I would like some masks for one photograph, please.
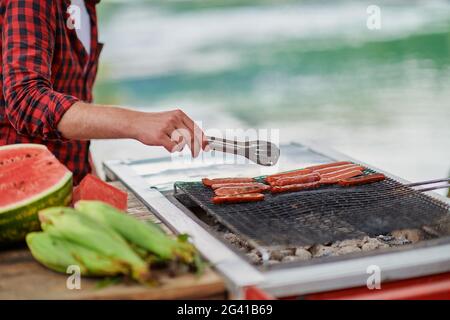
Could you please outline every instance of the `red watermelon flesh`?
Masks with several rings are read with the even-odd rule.
[[[23,201],[27,201],[44,193],[71,177],[70,171],[56,159],[52,153],[44,146],[40,145],[24,144],[20,145],[5,146],[0,149],[0,209],[8,209],[9,206],[16,206]]]
[[[122,211],[126,211],[128,207],[127,200],[127,193],[105,182],[99,178],[93,175],[88,174],[80,183],[74,190],[72,195],[73,203],[75,203],[79,200],[95,200],[102,201],[111,205]]]
[[[24,240],[27,233],[41,229],[37,214],[39,210],[54,206],[64,206],[70,203],[72,191],[72,173],[54,157],[52,153],[43,145],[35,144],[18,144],[12,145],[0,146],[0,246]]]

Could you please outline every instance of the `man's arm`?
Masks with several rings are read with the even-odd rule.
[[[145,144],[153,146],[163,146],[170,152],[182,150],[184,144],[188,144],[193,156],[197,156],[201,148],[205,146],[201,129],[181,110],[176,110],[164,112],[141,112],[113,106],[103,106],[81,102],[77,102],[68,109],[58,124],[58,129],[65,138],[81,140],[88,139],[96,139],[129,138],[138,140]]]

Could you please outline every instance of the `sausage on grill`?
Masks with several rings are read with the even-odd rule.
[[[214,184],[227,183],[243,183],[252,182],[256,181],[252,178],[218,178],[212,179],[204,178],[203,177],[202,182],[205,186],[210,187]]]
[[[322,184],[319,181],[307,183],[298,184],[294,184],[282,186],[273,186],[271,189],[271,193],[275,193],[292,192],[306,190],[318,188],[318,187]]]
[[[291,176],[304,175],[312,173],[312,170],[310,169],[301,169],[297,170],[286,172],[270,175],[265,178],[266,182],[271,183],[276,180],[282,178]]]
[[[212,198],[212,202],[215,204],[232,203],[253,202],[260,201],[264,200],[264,195],[260,193],[256,193],[252,194],[242,194],[238,195],[220,196],[216,196]]]
[[[215,195],[217,196],[236,195],[241,194],[260,193],[270,187],[268,185],[267,188],[262,188],[258,186],[247,186],[245,187],[224,187],[214,190]]]
[[[326,164],[311,166],[305,168],[305,169],[309,169],[313,171],[321,169],[330,167],[334,167],[343,165],[352,164],[352,162],[346,161],[341,161],[339,162],[335,162]]]
[[[331,173],[342,170],[352,168],[360,168],[362,167],[356,164],[345,164],[347,165],[342,165],[333,167],[329,167],[320,169],[314,170],[314,172],[321,174],[321,175]]]
[[[365,168],[361,166],[354,166],[340,170],[320,175],[322,179],[327,179],[336,177],[340,176],[349,172],[356,171],[360,171],[362,172]]]
[[[355,177],[351,178],[343,179],[338,182],[338,184],[344,187],[346,187],[360,185],[372,183],[380,181],[382,181],[386,178],[384,174],[378,173],[376,174],[371,174],[359,177]]]
[[[321,177],[318,173],[313,173],[305,175],[292,176],[280,178],[270,184],[273,186],[282,186],[296,184],[310,183],[313,182],[318,181],[322,178]]]
[[[327,178],[323,178],[323,176],[320,181],[321,184],[333,184],[337,183],[341,180],[350,178],[362,175],[362,171],[360,170],[352,170],[354,171],[350,171],[337,175],[331,176]]]
[[[245,182],[241,183],[225,183],[213,184],[211,187],[213,190],[225,187],[244,187],[257,186],[264,190],[266,190],[270,188],[271,187],[267,185],[259,182]]]
[[[337,162],[320,165],[311,166],[303,169],[295,170],[287,172],[280,173],[267,176],[265,180],[269,183],[272,184],[275,180],[286,177],[293,176],[304,175],[312,173],[316,171],[317,170],[319,170],[332,167],[336,167],[346,165],[355,165],[351,162],[347,161],[340,161],[342,162]],[[332,170],[328,172],[331,172],[335,170]]]

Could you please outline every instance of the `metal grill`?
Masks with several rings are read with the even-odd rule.
[[[207,212],[232,231],[242,236],[252,244],[258,246],[274,247],[279,246],[297,246],[306,245],[385,234],[397,229],[414,228],[425,226],[450,225],[450,206],[427,195],[421,193],[389,178],[381,182],[353,187],[325,186],[318,189],[273,195],[267,193],[264,201],[259,202],[215,205],[211,203],[212,190],[204,186],[199,182],[179,182],[175,183],[176,194],[184,193],[192,200]],[[366,173],[374,172],[366,169]]]

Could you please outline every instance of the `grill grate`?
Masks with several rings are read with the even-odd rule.
[[[176,193],[183,192],[207,212],[232,231],[244,237],[254,245],[271,247],[288,245],[293,246],[308,245],[316,243],[325,243],[333,241],[385,234],[397,229],[412,228],[445,224],[450,224],[450,209],[449,205],[388,178],[384,181],[366,185],[345,188],[337,186],[325,186],[318,189],[273,195],[267,193],[265,200],[260,202],[216,205],[212,204],[210,200],[214,192],[199,182],[176,182],[175,187]],[[366,169],[366,173],[374,172]]]

